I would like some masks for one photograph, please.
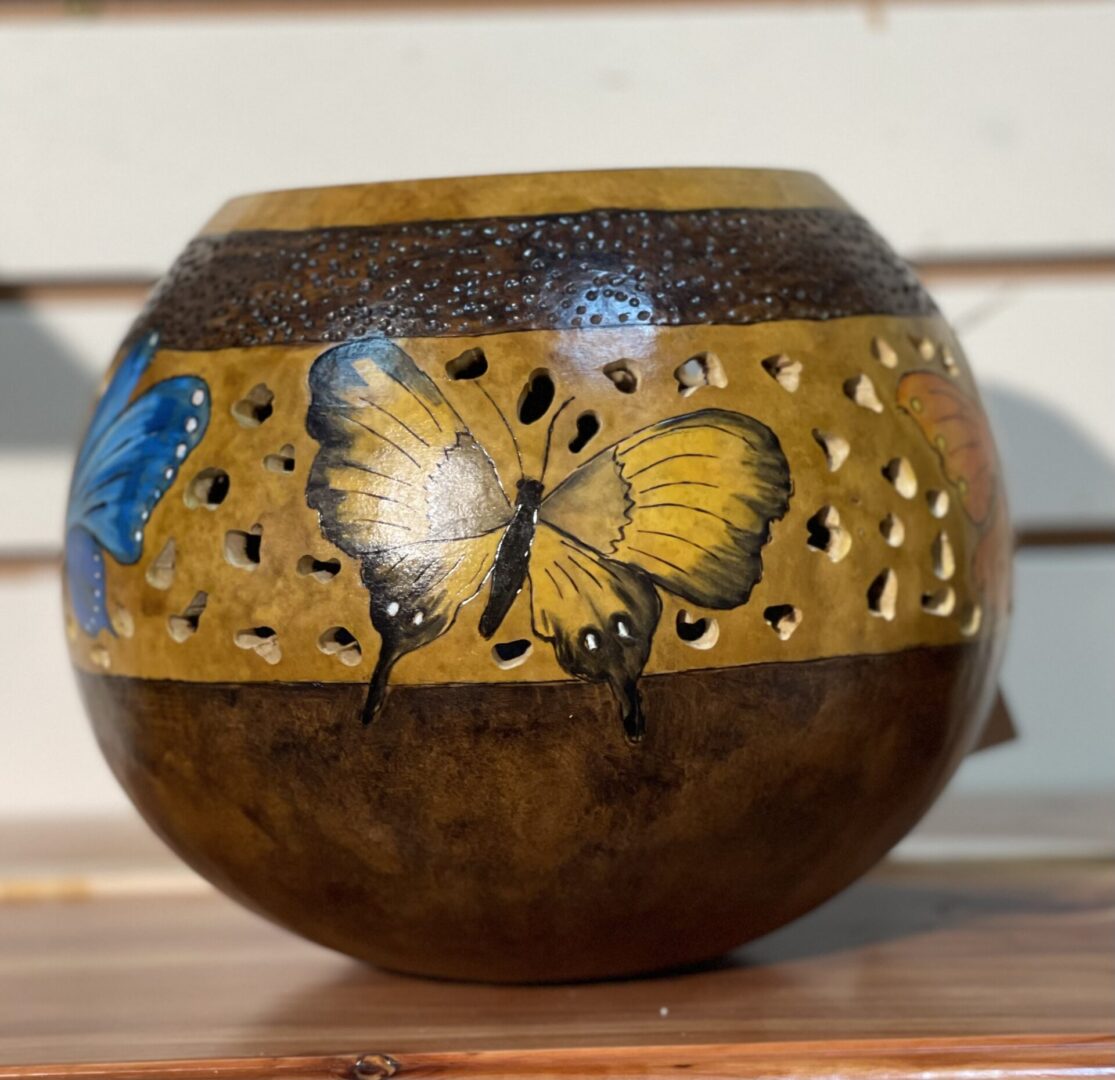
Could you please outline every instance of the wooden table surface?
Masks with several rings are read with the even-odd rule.
[[[685,1068],[691,1076],[957,1076],[992,1070],[997,1075],[1115,1075],[1115,867],[1098,835],[1060,837],[1056,851],[940,857],[931,844],[914,844],[817,912],[712,966],[664,976],[599,984],[517,988],[440,983],[379,972],[309,944],[253,916],[203,885],[133,826],[12,826],[0,832],[0,1078],[73,1076],[284,1077],[664,1075]]]

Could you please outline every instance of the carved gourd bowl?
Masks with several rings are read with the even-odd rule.
[[[160,282],[119,353],[76,464],[66,534],[66,599],[73,661],[104,755],[144,817],[189,863],[234,898],[314,940],[394,970],[507,982],[614,976],[707,959],[799,916],[856,878],[911,828],[976,739],[992,699],[1009,596],[1008,525],[994,448],[963,351],[910,270],[826,185],[808,174],[747,170],[645,170],[380,184],[246,196],[224,206]]]

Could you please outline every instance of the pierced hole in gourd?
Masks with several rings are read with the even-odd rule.
[[[959,365],[949,346],[943,345],[940,351],[940,360],[947,373],[954,378],[959,375]]]
[[[480,348],[470,348],[446,363],[445,368],[447,376],[453,380],[470,380],[477,379],[488,371],[488,363],[484,351]]]
[[[813,428],[812,434],[814,439],[824,452],[830,472],[837,472],[850,455],[850,443],[841,436]]]
[[[226,561],[235,567],[252,572],[260,564],[263,527],[257,523],[249,531],[231,530],[226,532],[224,542],[224,554]]]
[[[107,649],[102,645],[94,645],[89,652],[89,658],[92,663],[103,670],[108,670],[111,664],[111,659]]]
[[[955,607],[956,597],[955,592],[951,586],[945,586],[932,592],[923,594],[921,604],[924,611],[929,614],[942,617],[950,615]]]
[[[297,573],[302,576],[309,576],[318,582],[325,583],[331,582],[341,570],[340,560],[334,559],[320,560],[311,555],[307,554],[300,557],[296,566]]]
[[[176,550],[175,540],[171,537],[165,544],[159,553],[152,560],[145,571],[145,578],[152,587],[162,590],[168,590],[173,584],[175,572]]]
[[[961,634],[969,637],[978,633],[982,620],[982,609],[978,603],[968,601],[960,609],[959,617]]]
[[[261,383],[253,387],[244,398],[234,404],[231,409],[232,416],[243,426],[250,428],[260,426],[273,414],[274,393],[265,384]]]
[[[849,552],[852,542],[851,533],[842,526],[839,512],[832,506],[824,506],[806,522],[808,546],[827,555],[832,562],[836,563],[842,560]]]
[[[576,433],[568,445],[569,450],[574,453],[579,453],[600,430],[601,424],[596,414],[590,411],[582,413],[576,418]]]
[[[544,416],[552,404],[555,393],[554,383],[549,373],[543,369],[539,369],[531,375],[519,398],[518,415],[520,422],[526,425],[533,424]]]
[[[931,489],[926,492],[926,499],[928,508],[932,517],[940,519],[946,516],[948,512],[950,504],[950,499],[947,492],[940,490]]]
[[[204,507],[212,512],[226,499],[230,486],[229,474],[220,468],[206,468],[197,474],[186,487],[183,494],[185,504],[192,509]]]
[[[282,655],[276,630],[269,626],[263,625],[234,631],[233,638],[234,644],[239,648],[253,651],[267,663],[273,665],[279,663]]]
[[[938,579],[946,581],[952,578],[956,569],[955,557],[951,543],[947,533],[942,531],[935,538],[931,546],[934,574]]]
[[[317,643],[319,650],[327,655],[336,656],[341,663],[347,666],[357,666],[361,662],[362,651],[357,639],[346,627],[335,626],[327,629],[319,637]]]
[[[893,514],[889,514],[879,522],[879,530],[885,541],[889,546],[897,548],[903,544],[905,537],[905,526],[901,519]]]
[[[895,618],[897,601],[898,585],[897,576],[894,571],[888,568],[883,570],[870,584],[866,594],[869,614],[891,621]]]
[[[879,337],[875,337],[872,342],[872,352],[876,360],[885,367],[889,369],[893,369],[897,366],[898,360],[897,353],[886,339]]]
[[[718,642],[719,632],[719,624],[715,618],[696,616],[684,610],[677,614],[675,626],[677,635],[679,639],[692,648],[703,650],[711,649]]]
[[[924,361],[929,361],[933,360],[936,354],[937,350],[936,344],[930,339],[926,337],[910,336],[910,342],[917,351],[920,358]]]
[[[764,609],[763,616],[766,621],[784,642],[789,640],[801,622],[802,616],[801,610],[790,604],[770,605]]]
[[[857,405],[874,413],[879,414],[883,412],[883,405],[879,399],[873,383],[867,375],[861,373],[846,380],[843,385],[843,391],[846,397]]]
[[[526,662],[533,650],[533,643],[526,639],[519,639],[508,642],[496,643],[490,652],[494,663],[501,669],[510,670]]]
[[[167,624],[168,631],[173,640],[182,643],[189,639],[198,629],[201,616],[206,608],[208,597],[206,592],[199,590],[181,614],[173,614],[168,617]]]
[[[896,457],[888,462],[882,469],[882,474],[893,486],[899,495],[906,499],[912,499],[916,494],[918,485],[916,475],[908,460],[903,457]]]
[[[277,473],[290,473],[294,471],[296,463],[294,446],[288,443],[282,446],[277,453],[267,454],[263,460],[263,465],[266,470]]]
[[[135,629],[134,619],[130,612],[120,604],[116,604],[110,617],[112,627],[118,636],[125,638],[133,637]]]
[[[722,388],[727,387],[728,381],[722,365],[718,357],[712,353],[706,352],[692,356],[676,368],[673,374],[678,384],[678,391],[684,397],[688,397],[701,388],[707,386]]]
[[[621,392],[627,394],[633,393],[638,389],[640,378],[638,373],[628,360],[621,359],[607,364],[602,369],[604,375],[608,377],[615,387]]]
[[[799,388],[803,367],[802,363],[797,360],[792,360],[787,354],[779,354],[762,360],[761,365],[767,373],[787,391],[793,393]]]

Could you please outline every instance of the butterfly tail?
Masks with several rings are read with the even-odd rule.
[[[381,652],[369,684],[367,694],[361,716],[362,724],[366,727],[372,723],[382,710],[386,698],[388,679],[391,669],[398,658],[398,653],[385,648]]]
[[[645,734],[646,722],[636,680],[631,678],[608,678],[610,687],[619,707],[625,734],[628,742],[635,744],[641,742]]]

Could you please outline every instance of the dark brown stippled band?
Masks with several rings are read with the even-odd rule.
[[[782,320],[824,320],[864,314],[927,315],[936,310],[911,271],[861,217],[841,209],[793,209],[683,211],[601,210],[570,214],[315,229],[295,232],[253,231],[195,238],[154,292],[135,331],[158,328],[164,349],[207,350],[267,344],[335,342],[375,332],[394,337],[458,336],[523,330],[716,323],[741,325]]]

